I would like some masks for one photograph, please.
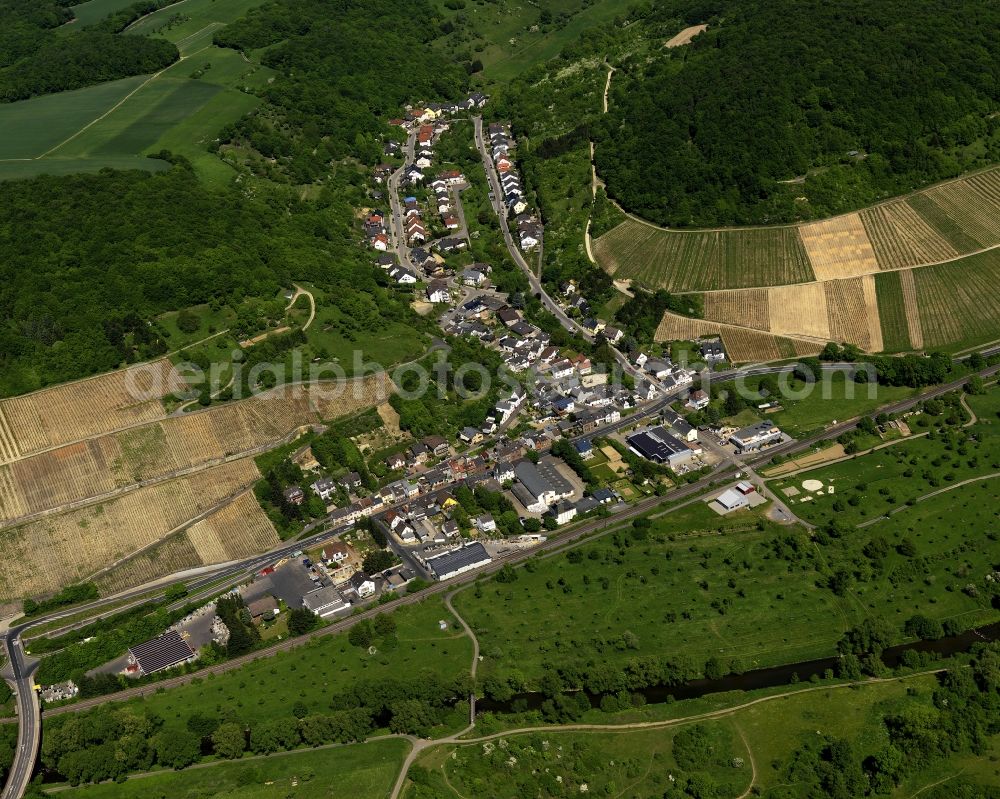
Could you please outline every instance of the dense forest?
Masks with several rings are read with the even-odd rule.
[[[279,77],[263,91],[266,102],[259,111],[226,129],[222,141],[248,146],[269,158],[276,158],[294,183],[312,182],[327,173],[331,161],[353,156],[370,165],[382,159],[379,137],[386,130],[384,118],[398,114],[405,103],[418,99],[435,100],[454,99],[466,84],[466,71],[429,45],[437,30],[437,14],[428,0],[401,3],[390,0],[337,0],[279,0],[250,11],[247,16],[215,34],[218,45],[245,51],[271,46],[262,63],[279,71]]]
[[[174,62],[179,57],[176,46],[164,40],[137,36],[118,37],[107,31],[61,27],[72,20],[72,12],[60,3],[28,0],[0,0],[0,102],[11,102],[37,95],[73,89],[130,76],[155,72]]]
[[[1000,159],[1000,119],[996,115],[1000,96],[996,65],[1000,62],[1000,8],[994,3],[960,2],[942,4],[927,0],[843,0],[834,4],[815,0],[754,0],[728,4],[718,17],[696,16],[718,8],[688,9],[686,23],[710,22],[710,29],[686,47],[658,51],[655,58],[626,60],[613,82],[610,112],[598,129],[597,164],[611,195],[631,210],[657,222],[674,226],[775,222],[831,215],[937,181],[979,164]],[[647,22],[655,33],[657,20],[675,20],[677,3],[667,3]],[[664,39],[678,28],[663,24]]]
[[[212,192],[203,187],[190,169],[182,163],[163,173],[114,172],[66,177],[45,177],[6,184],[0,196],[0,376],[0,394],[12,394],[102,371],[159,354],[165,347],[147,321],[158,313],[216,300],[237,309],[247,297],[274,297],[295,278],[338,289],[329,298],[351,316],[358,298],[378,303],[381,319],[410,311],[376,282],[376,274],[355,241],[351,203],[358,200],[353,185],[329,185],[319,197],[308,204],[274,192],[260,192],[252,199],[236,191]]]

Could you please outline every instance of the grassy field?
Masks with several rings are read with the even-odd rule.
[[[821,524],[834,517],[846,524],[856,524],[873,519],[912,500],[966,479],[1000,471],[1000,461],[996,454],[1000,428],[995,422],[997,412],[1000,408],[1000,392],[994,389],[990,395],[967,398],[968,403],[983,421],[965,429],[953,429],[953,434],[918,437],[861,457],[775,482],[773,486],[779,490],[809,478],[821,481],[824,486],[823,494],[809,501],[792,504],[795,512],[810,522]],[[922,425],[926,418],[909,419],[914,434],[931,429]],[[834,493],[826,493],[831,486]]]
[[[403,740],[385,740],[365,744],[310,751],[298,751],[238,762],[216,762],[207,767],[175,772],[169,771],[133,779],[121,784],[112,783],[72,788],[58,794],[73,799],[146,799],[150,797],[198,797],[204,799],[310,799],[314,797],[349,796],[359,799],[380,799],[388,794],[409,746]]]
[[[597,663],[621,665],[635,657],[655,655],[689,658],[697,668],[709,657],[740,661],[747,667],[774,665],[828,654],[851,618],[849,606],[817,584],[820,580],[814,553],[801,530],[777,528],[751,512],[721,518],[701,503],[654,520],[647,539],[637,541],[627,532],[579,547],[573,563],[563,553],[518,569],[515,584],[491,582],[458,593],[455,606],[477,633],[484,659],[479,673],[537,684],[547,664],[563,665]],[[796,542],[792,561],[777,556],[773,541],[787,535]]]
[[[753,415],[772,421],[794,437],[802,437],[820,430],[832,423],[871,413],[883,405],[909,397],[915,393],[913,389],[878,385],[860,385],[848,380],[840,373],[833,373],[822,383],[810,385],[790,378],[787,383],[789,398],[780,398],[782,410],[774,413]],[[752,390],[760,385],[761,380],[752,378],[745,381],[745,385]],[[795,393],[803,393],[802,399],[794,399]]]
[[[164,169],[166,164],[143,156],[166,149],[190,159],[201,177],[211,184],[226,183],[235,172],[207,148],[222,128],[255,108],[260,100],[247,91],[264,84],[273,73],[239,54],[211,45],[214,32],[258,4],[260,0],[184,0],[137,21],[128,33],[156,35],[176,43],[183,59],[155,76],[141,76],[10,104],[0,107],[0,127],[15,131],[0,144],[0,179],[13,179],[45,174],[66,174],[79,171],[96,171],[105,166],[119,168]],[[114,0],[93,0],[80,10],[86,16],[99,18],[114,9]]]
[[[926,706],[937,683],[933,677],[921,676],[899,681],[865,685],[856,689],[820,688],[734,710],[721,718],[648,730],[531,733],[505,736],[504,747],[484,748],[481,744],[435,749],[418,759],[417,765],[426,768],[441,796],[472,796],[494,799],[532,795],[590,794],[660,798],[672,785],[683,784],[690,775],[718,788],[710,796],[738,796],[750,787],[753,762],[755,795],[776,798],[802,795],[807,786],[789,780],[788,768],[796,751],[818,735],[854,741],[859,760],[881,748],[887,738],[880,717],[906,703]],[[674,718],[700,712],[691,702],[647,707],[637,718],[655,718],[663,708]],[[705,758],[691,758],[690,742],[696,732],[711,746]],[[594,723],[618,723],[637,714],[595,714]],[[926,773],[913,776],[913,790],[930,783],[934,775]],[[750,698],[743,694],[728,696],[729,706]]]
[[[630,4],[624,0],[598,0],[585,8],[573,0],[545,0],[530,4],[517,4],[508,0],[490,4],[469,3],[460,9],[449,8],[444,0],[433,0],[438,10],[456,25],[456,34],[439,40],[438,45],[454,52],[470,52],[485,65],[483,76],[486,82],[504,83],[559,54],[565,46],[574,42],[583,31],[607,24],[617,16],[625,13]],[[540,28],[539,23],[543,10],[551,13],[554,18],[567,13],[572,15],[565,24],[556,23]]]
[[[250,724],[280,716],[290,716],[294,702],[301,701],[316,708],[316,712],[326,712],[331,695],[362,679],[373,680],[395,677],[402,679],[415,678],[427,669],[447,680],[468,672],[472,655],[472,644],[440,601],[431,600],[400,609],[392,615],[398,625],[395,644],[378,644],[379,650],[373,655],[349,643],[346,634],[319,637],[293,650],[251,663],[233,672],[209,677],[191,684],[136,701],[147,710],[163,717],[167,727],[181,728],[193,711],[222,713],[228,709],[237,718]],[[437,623],[442,619],[452,622],[443,632]]]

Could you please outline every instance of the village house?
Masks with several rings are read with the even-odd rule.
[[[446,281],[441,280],[433,280],[428,285],[426,289],[426,295],[429,302],[437,304],[442,303],[446,303],[450,301],[450,295]]]

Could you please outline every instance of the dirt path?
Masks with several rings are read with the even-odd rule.
[[[748,759],[751,766],[751,780],[746,790],[735,799],[747,799],[752,793],[757,781],[757,769],[753,751],[742,729],[736,723],[734,725],[747,751]]]
[[[79,136],[91,127],[107,117],[119,108],[128,100],[138,92],[163,74],[187,59],[207,49],[210,45],[189,54],[181,56],[178,60],[152,75],[106,111],[64,140],[32,160],[42,159],[51,154]]]
[[[309,291],[296,284],[292,284],[296,290],[286,307],[286,311],[290,310],[294,305],[298,298],[303,295],[307,297],[310,304],[310,313],[308,319],[302,327],[303,331],[308,329],[313,323],[316,313],[316,305],[314,295]]]
[[[1000,478],[1000,471],[994,473],[968,478],[952,485],[933,491],[915,498],[914,504],[918,504],[932,498],[973,483],[982,482],[995,479]],[[857,525],[857,529],[862,529],[870,526],[889,517],[905,510],[913,506],[907,504],[895,508],[888,513]]]

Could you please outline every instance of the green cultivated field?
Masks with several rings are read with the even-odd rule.
[[[301,701],[314,708],[317,713],[327,712],[331,695],[362,679],[377,680],[383,678],[415,679],[424,671],[432,671],[446,680],[467,673],[472,659],[472,644],[439,600],[402,608],[392,615],[398,626],[396,645],[375,644],[381,649],[374,655],[350,644],[346,634],[319,637],[297,648],[249,664],[235,671],[215,676],[136,701],[145,709],[163,717],[167,728],[183,728],[191,713],[230,713],[241,721],[251,724],[278,717],[291,717],[293,703]],[[452,623],[447,630],[441,631],[437,622],[443,619]]]
[[[143,156],[165,149],[188,158],[208,183],[223,183],[232,178],[233,170],[207,149],[221,129],[255,108],[260,100],[243,90],[262,86],[273,72],[235,52],[211,45],[213,32],[260,3],[255,0],[185,0],[139,21],[128,32],[155,34],[176,43],[184,58],[155,77],[141,76],[0,106],[0,129],[13,131],[0,142],[0,179],[98,170],[106,166],[120,168],[163,169],[166,165]],[[114,9],[113,0],[92,0],[104,9],[98,19]],[[86,14],[98,14],[97,9],[87,4]]]
[[[156,35],[174,42],[184,56],[211,43],[214,32],[228,23],[244,16],[247,11],[262,4],[263,0],[185,0],[164,8],[139,20],[127,29],[127,34]]]
[[[454,605],[476,632],[484,659],[479,674],[537,685],[547,665],[624,664],[633,658],[652,655],[691,660],[697,668],[710,656],[739,661],[747,668],[792,662],[830,654],[837,639],[855,621],[850,605],[816,584],[821,580],[815,551],[801,528],[778,528],[750,512],[722,518],[700,503],[654,520],[646,540],[636,540],[627,530],[574,549],[573,562],[563,553],[517,569],[517,581],[505,584],[493,580],[458,593]],[[788,536],[792,543],[775,548],[774,540]]]
[[[197,797],[201,799],[309,799],[316,797],[350,796],[354,799],[381,799],[388,794],[409,746],[403,740],[386,740],[323,750],[295,752],[241,762],[217,762],[208,767],[149,775],[120,784],[111,783],[72,788],[59,794],[73,799],[150,799],[154,797]]]
[[[755,287],[807,282],[815,279],[796,228],[790,227],[681,232],[663,230],[629,219],[594,241],[595,258],[617,279],[630,278],[652,288],[663,288],[675,292]]]
[[[903,352],[912,348],[909,336],[904,301],[899,272],[880,272],[874,276],[883,343],[883,347],[886,352]]]
[[[5,162],[11,159],[34,159],[44,154],[118,103],[145,81],[147,76],[137,76],[68,92],[46,95],[19,102],[0,105],[0,129],[5,133],[0,139],[0,161]]]
[[[943,347],[956,351],[996,340],[1000,329],[1000,293],[997,289],[1000,279],[1000,250],[994,249],[956,262],[915,269],[914,274],[920,311],[920,319],[926,348]]]
[[[981,248],[983,244],[967,232],[961,224],[961,220],[957,220],[925,194],[917,194],[905,200],[913,209],[960,253],[972,252]]]

